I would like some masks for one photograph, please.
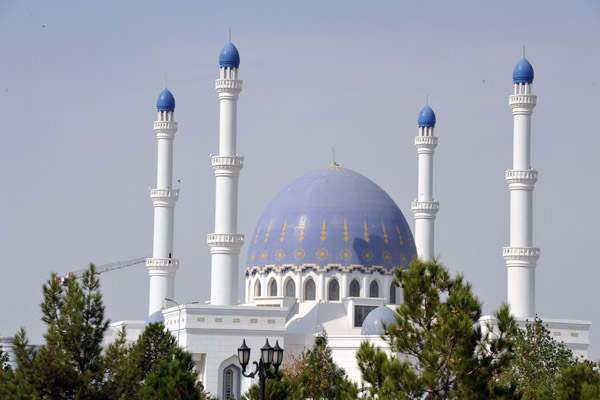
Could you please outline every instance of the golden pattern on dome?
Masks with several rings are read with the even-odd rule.
[[[317,260],[318,259],[322,261],[328,258],[328,250],[324,248],[319,248],[316,253]]]
[[[267,243],[269,237],[272,224],[272,220],[271,220],[268,226],[265,236],[264,242]]]
[[[322,225],[321,238],[320,236],[321,241],[327,240],[326,239],[326,223],[325,218],[324,216]]]
[[[348,236],[348,232],[347,221],[345,217],[344,220],[344,235],[343,239],[346,243],[349,239]]]
[[[352,253],[350,249],[346,248],[345,248],[340,251],[340,257],[343,261],[348,262],[350,261],[352,257]]]
[[[367,226],[366,219],[364,219],[364,240],[368,243],[370,241],[369,236],[368,228]]]
[[[401,255],[401,264],[402,266],[406,265],[407,258],[405,254],[403,252]]]
[[[400,230],[397,223],[396,222],[396,226],[399,239],[400,243],[400,245],[401,245],[405,244],[403,242],[403,238]]]
[[[278,249],[275,253],[275,259],[278,261],[282,261],[285,257],[285,253],[283,249]]]
[[[413,241],[410,234],[410,230],[407,223],[405,221],[405,226],[407,234],[407,236],[410,248],[411,247],[413,247]]]
[[[369,249],[365,249],[362,253],[363,259],[368,262],[371,262],[373,259],[373,252]]]
[[[303,241],[304,239],[304,234],[305,228],[306,218],[304,215],[302,218],[300,234],[298,239],[299,241]]]
[[[285,234],[287,223],[287,218],[284,222],[284,223],[281,234],[280,238],[280,242],[283,242],[285,238]]]
[[[262,250],[260,254],[260,259],[259,257],[260,262],[264,262],[266,259],[268,255],[268,254],[267,250]]]
[[[254,261],[256,257],[256,253],[257,252],[253,251],[250,256],[250,261],[253,262],[254,262]]]
[[[305,250],[302,248],[296,248],[294,252],[294,258],[298,259],[296,260],[300,260],[304,259],[305,255]]]
[[[392,261],[392,256],[391,252],[387,251],[384,251],[382,257],[384,262],[388,264],[390,264]]]
[[[261,228],[261,225],[259,225],[254,241],[254,245],[255,244],[257,243],[257,239],[258,239]]]
[[[382,226],[384,241],[384,243],[388,244],[389,242],[385,226],[383,220],[382,222]]]

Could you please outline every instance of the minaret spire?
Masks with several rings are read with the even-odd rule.
[[[418,196],[416,200],[412,202],[411,209],[415,218],[415,241],[419,258],[426,261],[434,260],[434,224],[436,215],[439,210],[439,203],[433,199],[433,159],[434,151],[437,146],[438,139],[434,134],[434,130],[436,122],[435,113],[428,104],[428,94],[427,97],[427,104],[421,111],[418,118],[419,134],[415,139],[415,145],[418,151]]]
[[[509,185],[510,195],[510,246],[502,249],[508,270],[508,300],[512,314],[519,318],[529,318],[535,316],[535,271],[537,260],[540,255],[540,249],[532,246],[532,202],[534,186],[537,180],[538,172],[531,168],[530,161],[531,129],[531,116],[536,103],[537,97],[530,93],[534,76],[533,68],[527,59],[523,58],[517,64],[513,72],[514,90],[513,95],[509,96],[509,104],[512,109],[514,123],[513,166],[506,171],[506,180]]]
[[[157,181],[156,189],[151,189],[150,195],[154,208],[154,237],[152,258],[147,259],[147,268],[149,272],[150,280],[149,315],[161,309],[164,298],[174,298],[174,280],[176,271],[179,266],[179,260],[173,257],[174,210],[176,202],[179,196],[179,189],[172,189],[173,143],[178,124],[174,120],[175,99],[169,90],[165,89],[160,93],[157,103],[158,117],[154,124],[154,129],[156,133],[158,142]]]
[[[220,112],[219,156],[212,156],[211,162],[216,178],[215,231],[207,236],[207,241],[210,248],[212,258],[211,275],[211,305],[237,305],[239,261],[239,254],[244,241],[244,236],[237,233],[238,191],[238,177],[243,165],[243,157],[237,155],[236,148],[237,103],[242,87],[242,81],[238,79],[238,72],[240,61],[238,50],[230,41],[222,49],[219,60],[220,64],[220,78],[216,80],[216,90],[219,94]]]

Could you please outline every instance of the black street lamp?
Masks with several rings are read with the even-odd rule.
[[[265,400],[265,384],[267,378],[273,378],[277,375],[270,374],[269,369],[272,364],[276,373],[283,360],[283,354],[284,350],[278,345],[278,340],[276,341],[276,345],[273,347],[269,345],[268,338],[265,344],[261,349],[261,356],[258,362],[254,360],[253,364],[257,367],[254,372],[246,374],[246,368],[249,363],[251,349],[246,344],[245,339],[243,339],[243,344],[238,349],[238,359],[242,367],[242,373],[245,377],[254,378],[258,372],[260,387],[260,393],[259,400]]]

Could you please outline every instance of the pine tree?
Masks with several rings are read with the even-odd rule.
[[[567,400],[595,400],[600,399],[600,374],[597,364],[586,360],[574,364],[563,367],[560,374],[556,380],[556,398]]]
[[[79,281],[75,279],[70,280],[66,289],[60,285],[54,273],[43,286],[42,319],[46,324],[45,343],[37,350],[30,346],[23,328],[15,337],[14,346],[17,368],[0,372],[0,399],[106,399],[161,398],[206,399],[205,395],[194,371],[190,354],[176,347],[174,336],[161,324],[150,324],[134,345],[127,345],[124,328],[119,334],[116,340],[108,346],[104,354],[102,343],[108,324],[104,317],[104,307],[95,268],[92,264]],[[169,388],[172,397],[165,397],[164,388]]]
[[[507,368],[512,356],[512,338],[517,328],[505,304],[495,313],[499,324],[495,333],[484,332],[479,325],[481,314],[481,304],[472,292],[470,284],[465,282],[462,276],[451,277],[447,269],[437,262],[424,262],[415,258],[407,270],[397,269],[394,282],[403,288],[403,302],[396,310],[396,323],[386,327],[385,338],[399,358],[394,355],[390,356],[372,345],[364,342],[356,356],[364,379],[371,387],[371,394],[383,399],[421,398],[444,399],[476,399],[493,398],[498,395],[494,379]]]

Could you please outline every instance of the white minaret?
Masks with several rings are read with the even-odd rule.
[[[242,88],[242,81],[238,79],[238,72],[240,61],[238,50],[230,41],[223,48],[220,54],[220,78],[216,80],[216,89],[219,94],[220,108],[220,122],[219,155],[211,157],[211,162],[216,178],[215,231],[207,236],[207,240],[212,256],[211,279],[211,305],[236,305],[238,296],[239,253],[244,241],[244,236],[237,233],[238,183],[239,173],[243,166],[243,157],[237,155],[236,148],[237,101]]]
[[[438,138],[434,134],[434,130],[436,119],[434,112],[427,104],[421,111],[418,118],[419,130],[419,134],[415,139],[415,143],[418,153],[418,196],[416,200],[412,202],[411,207],[415,220],[415,241],[419,258],[426,261],[434,260],[434,224],[437,212],[439,211],[439,203],[433,199],[433,159],[434,151],[437,145]]]
[[[535,269],[537,260],[540,255],[540,249],[532,247],[532,201],[534,185],[537,180],[538,171],[531,169],[530,158],[531,126],[531,116],[536,103],[536,96],[531,94],[531,90],[534,74],[531,64],[524,58],[517,63],[513,73],[514,87],[514,93],[509,98],[509,104],[512,109],[514,121],[513,168],[506,171],[506,180],[509,185],[510,195],[510,247],[503,248],[503,253],[508,269],[508,300],[511,311],[515,317],[528,318],[535,316]]]
[[[172,189],[173,149],[173,142],[178,125],[174,120],[175,99],[169,90],[165,89],[160,94],[157,102],[158,120],[154,122],[154,129],[156,133],[158,142],[157,181],[156,189],[150,189],[150,195],[154,208],[154,237],[152,258],[147,259],[146,263],[150,278],[149,315],[163,308],[163,298],[174,299],[174,280],[176,271],[179,266],[179,260],[173,258],[174,208],[179,195],[179,189]]]

